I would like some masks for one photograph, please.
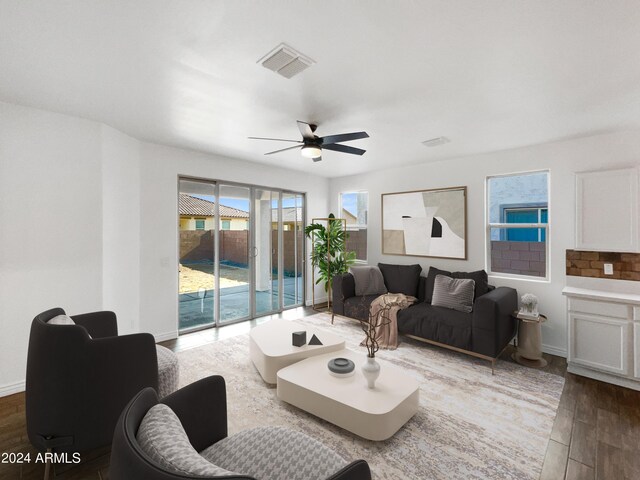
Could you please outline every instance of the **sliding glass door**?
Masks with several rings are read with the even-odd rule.
[[[179,184],[179,220],[178,225],[179,233],[179,330],[187,330],[202,327],[213,326],[215,322],[214,307],[218,303],[215,299],[216,287],[215,277],[216,251],[214,247],[215,229],[213,219],[215,214],[216,196],[216,185],[206,182],[180,179]]]
[[[282,226],[281,230],[283,247],[283,303],[284,307],[303,304],[304,283],[303,279],[304,241],[303,194],[287,193],[282,192]]]
[[[250,295],[251,269],[249,256],[250,236],[250,196],[251,192],[249,187],[220,184],[218,197],[220,200],[217,206],[219,215],[218,250],[219,306],[218,318],[220,324],[228,323],[251,317]]]
[[[304,304],[304,194],[252,186],[194,179],[180,178],[179,186],[179,331],[184,332],[232,323],[276,312]]]
[[[271,190],[256,189],[254,202],[255,242],[253,248],[255,271],[255,309],[257,315],[263,315],[280,310],[279,288],[280,272],[279,236],[280,226],[279,210],[280,192]]]

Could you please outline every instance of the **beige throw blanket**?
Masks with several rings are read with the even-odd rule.
[[[397,315],[398,311],[408,307],[417,301],[417,298],[401,294],[395,294],[389,293],[377,297],[372,303],[370,307],[369,320],[370,324],[376,326],[375,337],[380,348],[393,350],[397,348],[398,342]],[[366,346],[366,338],[360,345]]]

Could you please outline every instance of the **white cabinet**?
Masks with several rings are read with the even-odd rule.
[[[611,293],[570,287],[566,287],[562,293],[567,296],[568,337],[568,371],[573,373],[640,390],[640,295]]]
[[[625,375],[629,374],[628,354],[629,350],[628,345],[632,326],[632,322],[569,311],[570,332],[571,343],[569,347],[569,362],[618,374]]]
[[[638,168],[629,168],[617,170],[576,173],[576,249],[581,250],[620,252],[640,252],[638,221]]]

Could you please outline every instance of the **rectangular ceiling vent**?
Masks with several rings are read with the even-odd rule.
[[[290,47],[283,42],[258,61],[266,68],[275,72],[289,79],[303,71],[316,62]]]
[[[437,137],[422,142],[425,146],[429,147],[433,147],[442,145],[450,142],[449,138],[443,137]]]

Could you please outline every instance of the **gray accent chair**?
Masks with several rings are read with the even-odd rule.
[[[37,315],[32,322],[29,341],[26,378],[26,419],[29,440],[37,450],[64,453],[83,452],[111,445],[116,423],[123,409],[135,394],[145,387],[159,389],[158,351],[162,351],[165,366],[177,367],[177,358],[171,359],[162,346],[157,348],[153,335],[146,333],[118,336],[116,314],[106,311],[71,316],[76,325],[55,325],[47,323],[55,317],[66,313],[62,308],[55,308]],[[174,371],[172,381],[178,386]]]
[[[147,388],[138,393],[124,409],[114,432],[109,473],[110,480],[186,480],[190,479],[267,480],[277,478],[294,478],[317,479],[319,474],[325,480],[371,480],[369,465],[363,459],[349,463],[315,440],[301,433],[276,427],[262,427],[249,430],[227,437],[227,413],[225,380],[220,376],[210,376],[189,385],[164,398],[160,402],[153,388]],[[180,436],[173,430],[161,430],[166,423],[162,418],[156,423],[155,430],[149,431],[148,414],[167,410],[163,405],[168,406],[181,425]],[[338,465],[336,471],[327,476],[320,472],[311,473],[298,470],[296,474],[286,473],[289,463],[308,469],[310,465]],[[155,441],[152,447],[144,443],[146,438]],[[261,471],[260,476],[252,476],[251,471]],[[203,459],[210,464],[203,467]],[[173,459],[176,463],[166,462]]]

